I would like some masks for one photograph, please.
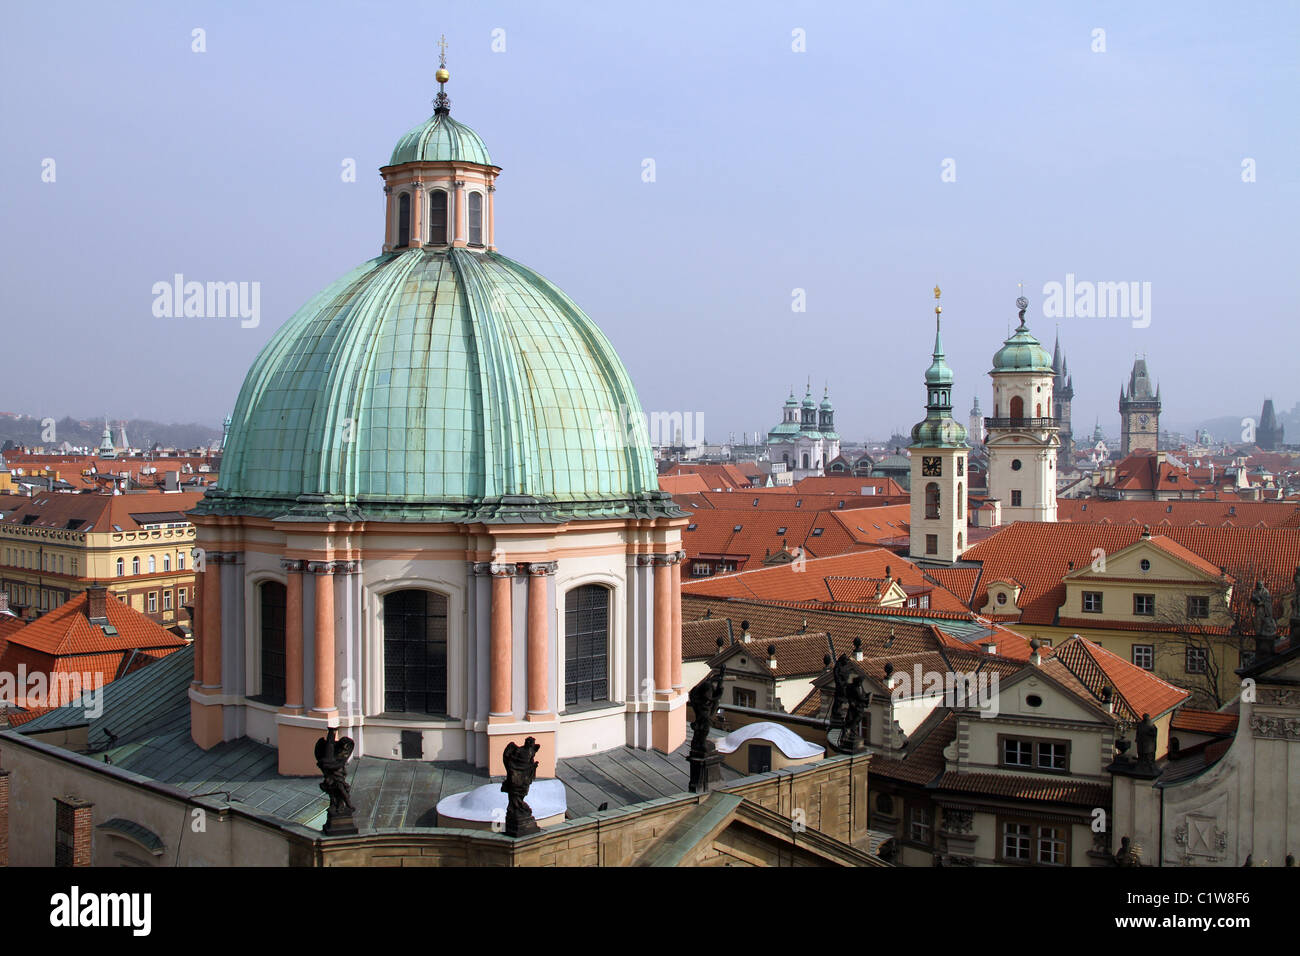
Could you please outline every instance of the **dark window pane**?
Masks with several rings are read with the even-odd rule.
[[[440,190],[434,190],[430,196],[430,244],[441,244],[447,243],[447,223],[448,201],[447,192]]]
[[[482,236],[482,194],[475,192],[470,192],[468,198],[469,241],[470,245],[481,245],[483,241]]]
[[[395,713],[445,714],[447,710],[447,598],[434,592],[412,589],[393,592],[384,597],[384,635],[385,711]]]
[[[285,653],[286,587],[278,582],[268,581],[260,585],[261,651],[261,678],[260,697],[270,703],[283,706],[285,699],[286,658]]]
[[[566,596],[565,623],[565,704],[571,706],[608,699],[609,590],[598,585],[587,585],[570,590]]]
[[[408,246],[410,239],[410,193],[403,193],[399,198],[398,225],[398,233],[396,246],[400,248]]]

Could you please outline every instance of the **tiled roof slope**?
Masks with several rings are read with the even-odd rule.
[[[982,563],[982,574],[970,607],[980,609],[988,602],[988,584],[1000,580],[1017,580],[1023,589],[1018,602],[1023,611],[1020,620],[1025,623],[1053,624],[1066,592],[1062,579],[1072,569],[1086,568],[1092,561],[1095,547],[1110,555],[1137,542],[1143,533],[1141,527],[1039,522],[1016,522],[967,550],[962,560]],[[1164,537],[1201,558],[1205,567],[1222,568],[1241,581],[1261,576],[1274,596],[1291,591],[1293,574],[1300,561],[1300,529],[1254,529],[1211,527],[1161,528]],[[1249,599],[1249,587],[1234,588],[1234,611],[1242,609]]]
[[[1257,502],[1201,500],[1148,501],[1116,501],[1093,498],[1081,499],[1058,498],[1057,521],[1074,523],[1149,526],[1158,534],[1164,527],[1295,527],[1300,521],[1300,508],[1292,502]]]
[[[166,630],[142,614],[123,604],[110,594],[105,594],[105,606],[108,624],[118,632],[111,635],[87,617],[88,592],[83,592],[56,609],[47,613],[9,637],[10,648],[20,646],[51,655],[91,654],[134,649],[173,649],[185,646],[185,640]]]

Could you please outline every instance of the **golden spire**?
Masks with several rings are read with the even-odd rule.
[[[445,91],[445,83],[451,78],[446,66],[446,55],[447,43],[444,35],[442,35],[437,45],[440,50],[439,67],[435,74],[435,78],[440,86],[435,102],[435,112],[449,113],[450,103]]]
[[[934,289],[934,297],[936,301],[935,311],[936,315],[940,315],[942,312],[942,307],[938,303],[941,296],[941,289],[937,284]]]

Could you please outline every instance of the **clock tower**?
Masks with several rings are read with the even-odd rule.
[[[941,338],[940,288],[935,286],[936,335],[932,363],[924,374],[927,393],[926,418],[913,427],[910,463],[910,558],[921,563],[951,563],[957,560],[966,545],[967,429],[953,418],[952,397],[953,373],[946,364]]]
[[[1137,449],[1158,450],[1159,427],[1158,422],[1161,406],[1159,387],[1152,391],[1145,359],[1135,359],[1127,389],[1121,388],[1119,407],[1121,419],[1121,457],[1127,456]]]
[[[1029,301],[1022,296],[1017,299],[1020,325],[994,356],[992,371],[994,395],[993,417],[987,418],[985,446],[988,452],[988,495],[1000,502],[1003,522],[1057,520],[1056,490],[1057,458],[1060,445],[1058,418],[1054,403],[1055,373],[1050,356],[1024,324]]]

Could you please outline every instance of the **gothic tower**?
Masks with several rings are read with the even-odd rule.
[[[1121,439],[1120,458],[1127,456],[1137,449],[1148,449],[1155,452],[1158,448],[1158,422],[1161,406],[1159,387],[1152,391],[1150,379],[1145,359],[1135,359],[1127,389],[1121,388],[1119,407],[1121,422]]]
[[[1018,520],[1055,521],[1057,516],[1056,495],[1057,456],[1060,442],[1053,404],[1053,386],[1056,379],[1050,356],[1024,324],[1028,301],[1023,296],[1017,299],[1020,325],[993,358],[994,415],[986,420],[987,433],[985,443],[989,455],[988,476],[988,495],[1000,501],[1004,524]]]
[[[1061,451],[1067,462],[1072,462],[1074,448],[1071,418],[1071,404],[1074,393],[1071,376],[1068,369],[1068,361],[1060,347],[1058,332],[1054,349],[1053,360],[1054,379],[1053,394],[1055,413],[1058,423]]]
[[[1266,399],[1263,406],[1258,426],[1256,430],[1256,445],[1264,451],[1275,451],[1282,445],[1284,429],[1277,420],[1272,399]]]
[[[941,306],[936,302],[936,335],[931,364],[924,375],[927,392],[926,418],[913,427],[910,463],[910,556],[913,560],[950,563],[956,561],[965,548],[967,433],[965,427],[952,418],[953,373],[946,364],[941,338]],[[937,285],[934,291],[936,301],[941,295]]]

